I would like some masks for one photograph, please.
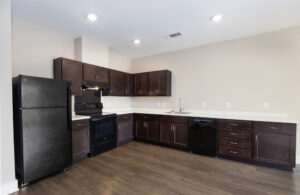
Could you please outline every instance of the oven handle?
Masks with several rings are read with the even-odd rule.
[[[106,117],[102,118],[91,118],[89,119],[93,122],[101,121],[107,118],[104,118]]]

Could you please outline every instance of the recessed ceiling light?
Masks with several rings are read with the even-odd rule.
[[[136,39],[132,42],[136,45],[139,45],[141,42],[141,40],[137,39]]]
[[[87,19],[93,22],[97,20],[97,18],[98,18],[96,14],[91,13],[87,15]]]
[[[211,20],[214,22],[219,22],[223,19],[223,15],[221,14],[216,14],[218,15],[213,16]]]

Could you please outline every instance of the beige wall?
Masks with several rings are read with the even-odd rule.
[[[60,57],[74,59],[74,37],[48,29],[17,19],[13,19],[13,76],[16,76],[20,74],[43,77],[53,78],[53,59]]]
[[[16,76],[20,74],[34,76],[53,78],[53,59],[60,57],[81,60],[85,62],[101,66],[128,72],[131,68],[131,60],[130,58],[116,52],[112,51],[105,45],[85,37],[81,37],[75,41],[75,37],[71,35],[62,33],[54,29],[50,29],[40,26],[18,19],[13,19],[13,35],[12,39],[13,45],[13,76]],[[103,97],[104,108],[108,109],[125,108],[131,107],[131,98],[111,97]]]
[[[163,54],[133,60],[132,65],[132,72],[138,72],[163,69],[168,69],[172,71],[172,98],[133,98],[133,104],[135,107],[164,105],[167,107],[177,106],[178,97],[182,98],[183,107],[187,109],[204,109],[202,106],[202,101],[206,101],[207,105],[206,110],[225,110],[254,112],[288,113],[290,117],[300,121],[300,27],[296,28],[263,34],[246,38],[235,40]],[[300,136],[298,132],[297,147],[297,154],[300,155]],[[232,105],[231,109],[226,109],[226,102],[230,101]],[[265,110],[263,106],[264,102],[269,102],[269,109]]]
[[[13,126],[12,99],[12,63],[11,59],[12,55],[11,50],[11,0],[0,0],[0,22],[1,26],[0,35],[0,76],[0,117],[0,194],[7,194],[17,190],[17,183],[15,179],[14,158]]]

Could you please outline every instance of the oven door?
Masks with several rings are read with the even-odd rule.
[[[111,116],[106,116],[92,117],[90,120],[90,133],[91,149],[91,153],[100,153],[100,151],[104,152],[106,149],[116,147],[116,116],[114,115],[109,115]]]

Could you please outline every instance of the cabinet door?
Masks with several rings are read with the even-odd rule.
[[[124,75],[124,95],[127,96],[132,96],[133,94],[133,75],[126,73]]]
[[[73,159],[81,156],[86,155],[90,152],[90,144],[89,125],[89,121],[87,120],[82,120],[78,121],[73,121],[72,128],[72,147]]]
[[[156,121],[147,121],[148,125],[147,140],[155,142],[159,141],[158,140],[158,122]]]
[[[85,65],[84,63],[83,68],[84,81],[94,81],[94,82],[98,80],[97,66],[86,64]]]
[[[97,80],[95,81],[108,84],[109,82],[109,69],[103,67],[99,67],[98,65],[97,70]]]
[[[175,134],[174,139],[174,145],[185,148],[189,147],[188,146],[188,125],[180,124],[173,124],[173,129]]]
[[[137,96],[145,96],[149,94],[149,86],[148,81],[149,83],[149,78],[148,73],[138,73],[140,74],[135,74],[134,77],[134,95]]]
[[[133,138],[133,119],[131,114],[127,115],[122,115],[117,117],[117,141],[118,145],[120,145],[125,143],[129,141]]]
[[[124,94],[124,74],[122,72],[113,70],[110,70],[110,88],[109,95],[118,96],[123,96]]]
[[[65,80],[70,81],[72,82],[71,91],[73,95],[81,95],[82,91],[83,71],[82,63],[77,61],[61,58],[57,58],[59,59],[54,60],[54,77],[57,79]]]
[[[292,168],[295,164],[295,136],[277,133],[267,132],[257,130],[254,134],[255,143],[254,146],[254,160],[257,161],[266,163],[271,164],[288,166],[292,166]]]
[[[159,96],[163,94],[163,90],[164,92],[166,89],[164,79],[164,72],[162,71],[156,71],[154,72],[150,72],[149,75],[149,95],[152,96]]]
[[[173,125],[170,123],[161,122],[160,125],[160,137],[159,139],[160,143],[172,145],[174,144],[174,137],[175,135],[173,129]]]
[[[135,137],[138,138],[143,139],[147,139],[148,129],[148,122],[144,120],[136,120],[135,123]]]

